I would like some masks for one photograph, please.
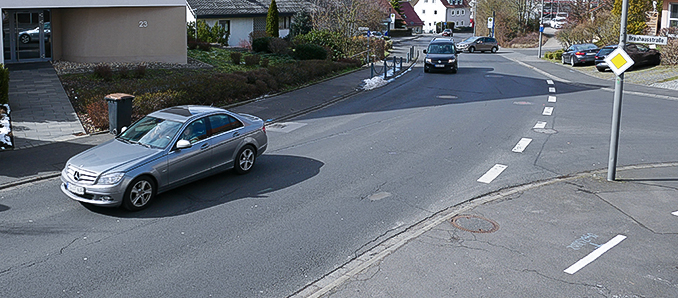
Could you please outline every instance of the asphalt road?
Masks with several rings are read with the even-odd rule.
[[[421,65],[385,87],[362,93],[318,111],[290,120],[283,129],[268,129],[270,146],[251,173],[243,177],[228,173],[202,180],[162,195],[149,209],[135,213],[81,206],[60,194],[58,178],[2,190],[0,200],[14,209],[0,223],[0,252],[3,262],[0,271],[0,297],[286,297],[400,231],[441,209],[505,187],[606,166],[613,93],[582,78],[579,82],[547,82],[548,77],[496,54],[464,53],[461,58],[458,74],[423,73]],[[625,97],[619,164],[631,164],[675,160],[677,102],[648,96],[632,95]],[[498,164],[506,168],[488,183],[476,181]],[[528,145],[517,146],[523,137],[531,139]],[[550,116],[543,115],[545,106],[554,108]],[[546,122],[544,128],[533,128],[539,122]],[[549,96],[556,96],[557,102],[548,103]],[[424,41],[414,41],[423,48]]]

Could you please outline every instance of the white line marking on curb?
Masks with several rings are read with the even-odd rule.
[[[555,93],[556,91],[555,87],[549,87],[549,92],[551,93]]]
[[[547,80],[546,79],[547,84],[552,85],[554,84],[553,80],[549,80],[551,79]]]
[[[547,123],[547,122],[542,121],[538,121],[533,128],[536,129],[542,129],[546,127]]]
[[[530,143],[531,143],[532,139],[528,138],[521,138],[521,139],[515,146],[512,150],[513,152],[517,152],[518,153],[523,152]]]
[[[628,237],[621,235],[617,235],[612,239],[595,250],[582,259],[577,262],[568,268],[563,271],[566,273],[571,274],[575,273],[582,268],[595,260],[607,251],[618,244],[622,241]]]
[[[478,182],[487,183],[489,184],[491,182],[507,168],[507,165],[495,164],[492,168],[481,177],[477,180]]]
[[[549,96],[548,98],[548,102],[551,103],[555,103],[556,101],[556,97],[554,96]]]
[[[552,115],[552,114],[554,107],[545,107],[543,111],[542,115],[548,116]]]
[[[676,212],[672,212],[672,215],[678,216],[678,211],[674,211]]]

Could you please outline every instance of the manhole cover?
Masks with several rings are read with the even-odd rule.
[[[457,99],[458,97],[459,96],[451,95],[438,95],[437,98],[440,99]]]
[[[474,215],[457,215],[450,220],[453,226],[462,230],[474,233],[489,233],[497,231],[499,229],[499,225],[495,222],[489,219],[480,216]]]

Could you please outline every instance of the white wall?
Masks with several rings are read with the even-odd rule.
[[[429,32],[429,30],[434,30],[434,33],[436,28],[435,23],[440,22],[446,22],[446,8],[440,0],[419,0],[414,7],[415,12],[419,15],[420,19],[424,22],[423,28],[424,32]],[[437,10],[437,14],[433,13]]]

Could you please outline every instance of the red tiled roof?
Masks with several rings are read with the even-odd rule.
[[[400,2],[400,5],[402,9],[404,16],[404,20],[407,26],[422,26],[425,24],[424,23],[419,17],[412,6],[409,2],[405,1],[406,2]]]

